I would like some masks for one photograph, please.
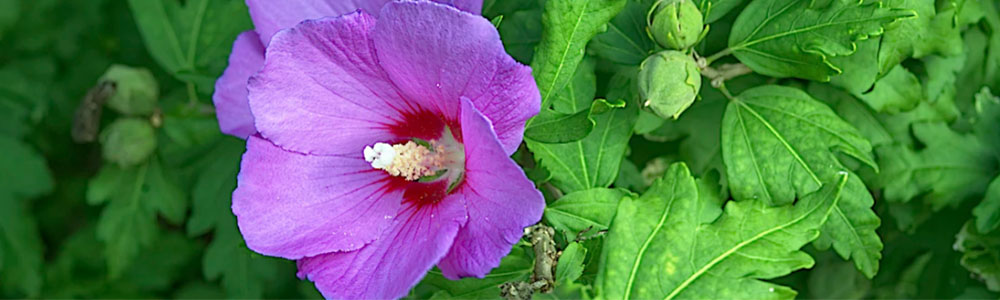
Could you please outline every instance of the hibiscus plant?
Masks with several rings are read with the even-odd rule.
[[[0,189],[0,298],[652,299],[999,299],[1000,283],[1000,2],[995,0],[0,0]]]

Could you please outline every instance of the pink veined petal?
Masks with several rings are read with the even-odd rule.
[[[280,30],[292,27],[305,20],[339,16],[361,9],[371,14],[377,14],[383,5],[391,0],[258,0],[246,0],[253,23],[264,45],[268,45],[272,36]],[[468,12],[480,15],[482,8],[482,0],[435,0],[439,2],[449,4]]]
[[[362,11],[340,17],[306,21],[275,36],[267,49],[265,65],[249,82],[249,98],[257,129],[264,137],[285,149],[308,154],[337,155],[351,155],[361,153],[364,147],[379,142],[387,142],[399,140],[391,129],[405,123],[407,113],[415,113],[419,110],[403,99],[378,65],[370,34],[377,20]]]
[[[233,194],[233,212],[237,216],[239,228],[249,248],[262,254],[294,259],[336,251],[356,250],[373,241],[391,225],[403,199],[403,190],[392,189],[387,173],[370,168],[360,151],[351,156],[326,156],[308,155],[286,151],[255,135],[247,140],[247,150],[242,159],[237,188]]]
[[[377,13],[382,6],[391,0],[282,0],[278,1],[272,0],[246,0],[253,23],[264,45],[268,45],[274,34],[283,29],[290,28],[301,22],[306,20],[340,16],[345,14],[354,12],[360,9],[372,14]]]
[[[463,99],[462,114],[462,128],[466,150],[466,170],[465,181],[454,194],[464,197],[469,220],[459,232],[449,252],[438,264],[444,276],[450,279],[457,279],[461,277],[483,277],[492,269],[499,266],[501,258],[508,254],[514,244],[518,242],[523,233],[523,229],[541,220],[545,204],[544,198],[520,168],[506,154],[500,146],[493,131],[485,117],[476,110],[468,100]]]
[[[357,251],[332,253],[302,259],[298,261],[299,277],[314,281],[319,291],[328,299],[389,299],[403,297],[448,250],[459,228],[466,220],[466,214],[461,199],[448,198],[437,204],[417,209],[413,206],[405,206],[393,227],[372,243]]]
[[[511,154],[516,150],[522,139],[525,121],[539,112],[540,106],[540,96],[529,67],[518,63],[506,53],[494,26],[484,18],[457,10],[452,7],[420,1],[406,1],[389,3],[383,8],[373,36],[380,63],[394,83],[409,99],[441,113],[450,119],[458,119],[461,104],[459,98],[468,97],[478,110],[492,123],[506,153]]]
[[[220,78],[216,82],[213,98],[217,117],[219,122],[220,130],[224,133],[245,139],[256,132],[253,115],[251,113],[247,98],[247,85],[249,78],[264,65],[264,49],[254,31],[247,31],[240,34],[235,40],[232,52],[229,58],[229,64]]]

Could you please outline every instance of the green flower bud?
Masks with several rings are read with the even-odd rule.
[[[118,65],[112,65],[101,78],[101,80],[115,83],[115,91],[112,96],[108,99],[107,105],[113,109],[123,114],[130,115],[150,115],[154,110],[158,100],[158,84],[150,71],[142,68],[133,68],[128,66]]]
[[[652,36],[661,46],[672,49],[681,50],[686,49],[697,43],[704,29],[703,17],[697,6],[690,0],[662,0],[652,8],[655,12],[649,27],[650,32]]]
[[[156,139],[154,129],[148,120],[136,118],[127,118],[123,119],[118,119],[102,131],[100,139],[102,147],[102,153],[104,158],[108,161],[119,164],[124,167],[136,165],[146,160],[154,151],[156,147]]]
[[[700,90],[701,84],[700,70],[693,57],[678,51],[669,50],[657,53],[644,60],[640,67],[638,78],[639,88],[644,105],[650,108],[659,115],[665,118],[669,117],[676,118],[694,102]]]

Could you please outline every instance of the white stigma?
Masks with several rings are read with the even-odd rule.
[[[379,142],[371,146],[366,146],[363,152],[365,159],[375,169],[383,170],[393,176],[398,176],[410,181],[419,180],[421,177],[435,175],[445,164],[444,147],[433,142],[430,143],[434,150],[411,141],[407,142],[399,144],[391,145]]]
[[[366,161],[370,163],[373,168],[378,169],[384,169],[392,164],[397,156],[397,153],[391,145],[384,143],[377,143],[373,146],[366,146],[364,150],[364,156]]]

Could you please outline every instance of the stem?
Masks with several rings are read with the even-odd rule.
[[[731,48],[727,48],[710,56],[706,58],[706,61],[707,65],[710,65],[717,60],[721,58],[731,54],[732,53],[732,49]]]
[[[186,81],[186,86],[189,99],[189,104],[191,107],[195,107],[199,101],[198,100],[197,92],[195,87],[193,83],[188,81],[187,83]]]
[[[558,259],[559,253],[555,246],[554,237],[555,229],[539,223],[526,229],[526,235],[530,242],[535,254],[535,260],[533,274],[529,281],[506,282],[500,285],[501,292],[501,296],[510,300],[514,299],[521,300],[531,299],[534,292],[548,293],[552,290],[555,280],[554,274]]]
[[[730,100],[736,100],[735,98],[726,87],[724,83],[724,82],[717,87],[716,88],[720,90],[725,97]]]

